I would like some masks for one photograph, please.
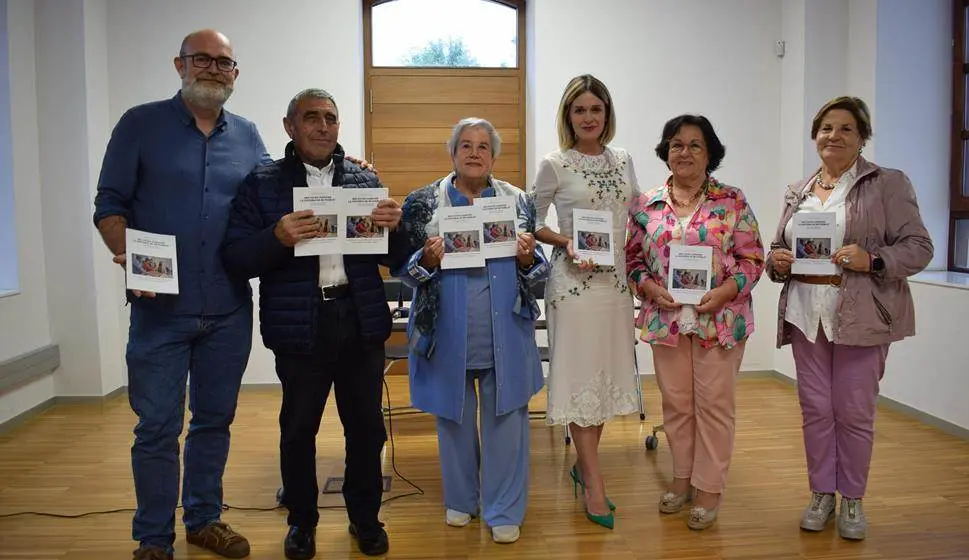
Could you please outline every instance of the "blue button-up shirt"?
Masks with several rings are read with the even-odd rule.
[[[105,153],[95,201],[94,223],[114,214],[124,216],[132,229],[176,236],[179,289],[178,296],[159,295],[155,300],[132,300],[170,313],[194,315],[218,315],[231,312],[248,301],[248,285],[229,278],[223,268],[219,252],[227,224],[229,208],[244,179],[257,165],[271,161],[256,127],[252,122],[223,110],[214,129],[207,138],[197,127],[179,92],[173,98],[137,106],[126,112],[115,127]]]
[[[466,302],[468,322],[467,337],[467,369],[487,369],[494,366],[494,349],[491,314],[491,294],[487,268],[460,269],[449,272],[465,275],[467,282],[467,295]],[[467,206],[473,203],[455,187],[452,180],[448,185],[447,191],[451,206]],[[483,198],[495,196],[494,188],[489,186],[479,195]]]

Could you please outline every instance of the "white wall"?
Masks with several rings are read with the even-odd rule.
[[[92,226],[90,215],[82,210],[89,208],[91,203],[88,153],[87,98],[98,95],[99,89],[87,89],[87,68],[85,52],[84,5],[81,1],[65,3],[58,0],[37,0],[35,4],[39,142],[41,173],[41,198],[44,223],[43,246],[48,270],[47,293],[52,337],[61,347],[61,367],[54,373],[58,394],[75,395],[101,394],[99,336],[95,305],[98,293],[94,271]],[[58,41],[49,41],[49,37],[58,37]]]
[[[281,157],[288,138],[281,124],[289,100],[301,89],[319,86],[334,95],[341,113],[340,142],[349,154],[364,154],[362,11],[360,0],[328,0],[324,5],[318,0],[286,0],[284,9],[277,3],[251,1],[234,3],[232,9],[220,1],[173,0],[162,2],[143,0],[107,0],[107,73],[110,125],[114,125],[126,109],[134,105],[174,95],[181,85],[173,63],[184,35],[195,29],[214,27],[226,34],[233,44],[240,71],[235,90],[226,108],[255,122],[272,157]],[[253,350],[244,383],[277,383],[272,354],[262,346],[257,321],[255,325]],[[110,259],[106,249],[98,249],[102,259]],[[127,311],[120,318],[122,327],[127,325]]]
[[[184,35],[196,29],[214,27],[226,34],[233,44],[240,71],[235,91],[227,104],[228,109],[255,122],[272,156],[281,158],[287,138],[281,124],[288,102],[297,92],[308,87],[321,87],[335,96],[341,115],[340,142],[350,154],[363,154],[363,96],[362,13],[360,0],[287,0],[283,2],[262,2],[250,0],[229,4],[216,0],[107,0],[107,36],[110,112],[112,126],[126,109],[137,104],[174,95],[181,85],[173,63]]]
[[[87,148],[85,152],[86,161],[87,197],[93,204],[103,156],[111,132],[109,106],[107,54],[106,4],[105,0],[84,0],[83,19],[85,64],[86,110]],[[124,278],[122,270],[105,256],[106,250],[99,234],[94,227],[88,227],[92,249],[95,290],[95,315],[98,326],[98,347],[100,363],[100,394],[106,394],[126,384],[126,367],[124,356],[127,322],[127,314],[123,313],[124,305]]]
[[[873,126],[878,140],[878,163],[904,170],[915,185],[923,218],[935,245],[935,256],[930,267],[944,269],[948,250],[949,182],[949,132],[952,98],[951,52],[952,9],[949,0],[922,0],[916,3],[903,0],[879,0],[876,79],[878,113]],[[964,397],[969,394],[969,378],[965,374],[969,366],[969,353],[964,332],[956,321],[969,311],[969,291],[950,287],[911,282],[916,305],[918,336],[892,346],[882,387],[882,395],[965,428],[969,428],[969,410]]]
[[[849,29],[846,75],[846,86],[845,91],[866,101],[879,130],[884,124],[878,117],[878,108],[876,102],[876,69],[878,57],[878,45],[879,27],[878,20],[879,0],[849,0]],[[864,149],[864,156],[877,162],[876,147],[878,138],[872,137]]]
[[[818,167],[816,152],[808,139],[812,115],[825,100],[839,94],[858,95],[867,101],[872,111],[874,134],[863,155],[879,164],[904,170],[916,186],[923,217],[937,248],[933,266],[944,266],[947,240],[949,152],[948,140],[951,99],[951,8],[949,0],[853,0],[846,4],[784,0],[785,34],[790,55],[796,53],[805,60],[787,57],[782,75],[783,103],[782,132],[784,173],[796,178],[796,168],[806,175]],[[969,411],[962,398],[969,393],[969,378],[964,376],[969,358],[963,331],[945,318],[964,316],[969,302],[968,290],[918,282],[911,283],[917,314],[917,336],[892,346],[881,388],[881,395],[962,427],[969,428]],[[794,365],[789,346],[775,352],[774,368],[793,379]],[[825,33],[808,33],[802,47],[796,41],[801,16],[806,21],[803,27],[823,29]],[[805,138],[802,164],[795,155],[798,138]],[[802,101],[804,118],[799,135],[795,120]]]
[[[47,345],[51,343],[47,298],[44,252],[41,242],[43,235],[41,208],[38,144],[37,97],[34,51],[35,38],[33,4],[28,0],[7,0],[10,93],[11,97],[12,167],[19,266],[20,294],[0,299],[0,362]],[[0,397],[0,423],[41,403],[54,396],[53,376],[46,377]]]
[[[0,300],[0,362],[56,341],[62,346],[64,365],[56,374],[0,397],[0,422],[57,394],[105,394],[122,383],[127,310],[123,304],[123,277],[90,225],[91,204],[106,137],[121,114],[132,105],[172,96],[180,85],[172,63],[185,32],[213,25],[231,37],[240,63],[240,78],[228,108],[256,122],[272,155],[280,157],[286,138],[280,123],[288,99],[303,87],[324,87],[336,96],[344,121],[340,140],[351,154],[363,151],[362,31],[359,0],[299,0],[271,4],[249,0],[227,4],[214,0],[106,0],[38,1],[8,0],[14,185],[22,294]],[[619,121],[616,143],[632,152],[645,188],[663,181],[667,169],[652,153],[664,120],[683,112],[703,113],[711,119],[729,150],[718,177],[745,190],[759,219],[766,242],[774,235],[784,185],[817,167],[817,157],[809,137],[810,120],[819,105],[832,96],[847,92],[867,99],[874,110],[879,162],[906,169],[919,187],[923,207],[938,208],[937,194],[925,191],[947,172],[947,163],[932,155],[936,136],[947,137],[947,125],[936,108],[923,102],[948,96],[948,83],[938,81],[949,61],[937,38],[948,34],[947,1],[857,0],[842,2],[747,0],[676,2],[669,0],[601,0],[594,14],[609,14],[607,27],[588,17],[588,4],[577,0],[531,0],[528,4],[528,178],[532,177],[538,157],[556,148],[555,113],[563,86],[572,76],[590,71],[604,80],[614,95]],[[938,351],[937,345],[964,346],[954,329],[927,327],[927,313],[952,310],[951,297],[964,304],[967,292],[948,293],[940,286],[915,287],[921,335],[892,349],[884,394],[932,414],[969,426],[949,399],[967,392],[957,373],[965,370],[966,356]],[[750,341],[743,367],[747,370],[775,369],[793,374],[789,350],[773,351],[778,287],[763,279],[754,294],[758,331]],[[272,355],[260,345],[258,332],[245,383],[275,382]],[[915,373],[941,355],[948,359],[930,375],[934,384],[919,384]],[[644,373],[652,370],[648,348],[639,357]],[[775,57],[774,42],[786,40],[786,56]],[[912,98],[922,102],[916,121],[911,121]],[[888,77],[919,87],[896,88]],[[924,65],[926,57],[942,58],[938,64]],[[914,58],[892,49],[915,49]],[[77,279],[62,273],[65,261]],[[906,36],[899,48],[888,39]],[[576,48],[577,40],[595,47]],[[874,142],[865,153],[874,157]]]
[[[781,155],[778,183],[782,187],[799,180],[817,170],[820,163],[814,142],[810,137],[812,121],[818,109],[831,98],[841,95],[853,95],[863,98],[870,107],[877,131],[877,101],[875,93],[875,79],[877,0],[852,0],[848,2],[822,2],[806,0],[784,0],[782,15],[782,35],[787,47],[781,75],[782,102]],[[794,364],[789,347],[773,351],[773,369],[794,379]],[[776,333],[777,302],[780,292],[780,285],[763,286],[776,324],[772,330]],[[775,211],[767,244],[773,239],[783,201],[783,188],[774,197]],[[875,141],[870,141],[864,152],[866,157],[875,159]]]
[[[922,283],[915,281],[910,283],[916,306],[917,336],[892,345],[889,352],[885,375],[881,383],[881,395],[969,430],[969,407],[966,403],[966,397],[969,393],[969,345],[958,321],[969,315],[969,290]]]
[[[770,0],[737,0],[726,2],[695,2],[600,0],[592,13],[587,2],[580,0],[533,0],[530,9],[537,24],[529,41],[532,62],[528,78],[532,104],[529,118],[536,150],[529,156],[528,176],[532,178],[539,157],[557,148],[555,115],[564,85],[574,76],[590,72],[605,82],[614,99],[617,116],[617,133],[614,144],[628,149],[633,156],[641,185],[645,190],[665,181],[669,171],[653,152],[666,120],[683,113],[700,113],[710,118],[728,151],[717,178],[743,189],[761,223],[768,228],[774,221],[779,151],[776,139],[780,125],[780,60],[774,55],[774,44],[780,34],[781,4]],[[773,314],[758,286],[754,294],[757,331],[748,343],[743,366],[744,370],[764,370],[773,368],[772,350]],[[641,345],[640,370],[653,371],[648,349]],[[689,33],[684,33],[684,22],[689,22]]]

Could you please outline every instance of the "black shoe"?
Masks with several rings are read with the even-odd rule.
[[[352,522],[349,526],[349,532],[357,541],[359,550],[364,554],[370,556],[375,556],[385,554],[389,549],[388,535],[383,528],[384,524],[379,522],[373,531],[362,534]]]
[[[315,542],[315,529],[308,530],[295,526],[291,526],[285,539],[284,548],[286,558],[293,560],[307,560],[312,558],[316,555]]]

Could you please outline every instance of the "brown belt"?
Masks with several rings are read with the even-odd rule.
[[[816,275],[793,275],[792,279],[803,283],[817,285],[825,285],[840,286],[842,282],[842,275],[836,275],[820,276]]]

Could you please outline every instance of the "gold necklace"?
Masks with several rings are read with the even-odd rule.
[[[830,191],[836,188],[839,180],[837,180],[831,183],[825,183],[822,178],[820,171],[815,178],[816,183],[824,190]]]
[[[673,186],[671,184],[669,191],[669,196],[674,206],[681,208],[686,208],[691,206],[695,206],[697,202],[705,192],[705,185],[699,189],[697,191],[689,200],[680,202],[682,201],[677,200],[674,194]]]

